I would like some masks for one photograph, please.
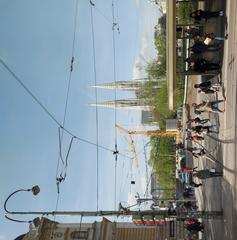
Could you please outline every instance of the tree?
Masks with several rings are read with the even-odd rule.
[[[162,34],[163,32],[166,36],[166,14],[163,14],[158,20],[158,23],[160,26]]]

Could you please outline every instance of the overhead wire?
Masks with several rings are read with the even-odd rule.
[[[60,192],[60,191],[59,187],[62,181],[65,181],[67,173],[68,159],[74,137],[72,135],[71,139],[66,157],[65,161],[63,160],[62,153],[62,146],[64,134],[64,128],[65,126],[67,113],[69,96],[71,83],[72,74],[74,62],[75,43],[76,37],[77,22],[78,14],[78,0],[76,0],[74,20],[73,37],[71,55],[70,68],[69,72],[67,88],[65,104],[64,110],[63,121],[62,126],[60,126],[58,131],[59,135],[59,154],[57,162],[56,173],[56,178],[57,194],[57,198],[56,202],[55,211],[57,211],[58,207]],[[59,166],[60,158],[63,165],[63,168],[59,175]],[[56,220],[56,216],[54,216],[54,221]],[[62,129],[62,132],[60,132],[60,129]]]
[[[33,93],[23,82],[11,69],[4,61],[0,56],[0,62],[5,68],[13,77],[25,90],[35,101],[53,121],[54,123],[60,127],[67,133],[71,136],[80,141],[88,144],[93,146],[97,146],[97,144],[93,142],[80,137],[75,134],[71,131],[64,127],[62,125],[56,118],[40,101]],[[110,152],[114,154],[114,150],[104,146],[100,145],[98,145],[99,148]],[[124,154],[122,154],[119,152],[118,154],[125,157],[130,159],[130,157]]]
[[[110,24],[111,24],[112,20],[107,17],[96,5],[92,0],[88,0],[91,6],[94,7],[97,12]]]
[[[96,116],[95,122],[96,121],[96,160],[96,176],[97,182],[96,191],[97,201],[96,208],[98,212],[99,207],[98,202],[99,204],[99,146],[98,148],[99,143],[98,124],[98,104],[97,106],[98,101],[97,88],[95,88],[95,98],[96,104],[95,108]],[[96,65],[96,61],[95,42],[95,38],[94,27],[93,10],[93,6],[94,5],[90,4],[91,20],[92,41],[93,55],[93,60],[94,82],[95,87],[97,84],[97,78]],[[91,1],[89,2],[91,3]]]
[[[112,16],[113,22],[112,33],[112,37],[113,55],[113,79],[116,86],[117,81],[116,70],[116,56],[115,37],[115,25],[116,27],[115,21],[114,4],[114,0],[112,0],[112,6],[111,4],[112,10]],[[117,128],[115,127],[115,133],[114,131],[115,137],[115,148],[114,152],[115,158],[115,173],[114,190],[114,207],[116,210],[117,200],[117,156],[118,152],[117,133]],[[114,88],[114,103],[115,101],[114,116],[115,126],[117,125],[117,90],[118,89]]]
[[[74,59],[75,59],[74,55],[75,49],[76,31],[77,27],[78,9],[78,0],[76,0],[75,12],[74,16],[74,20],[73,37],[71,55],[70,68],[69,72],[67,88],[65,104],[64,111],[62,127],[62,131],[60,135],[61,142],[61,146],[63,142],[64,130],[63,130],[65,126],[66,120],[67,111],[68,107],[68,103],[70,91],[71,82],[72,74],[74,63]],[[60,154],[59,154],[57,167],[56,174],[56,179],[58,176],[59,160],[60,158],[64,166],[64,160],[63,162],[61,150],[60,148]],[[64,170],[65,172],[66,170],[66,165]],[[65,174],[66,176],[66,171]],[[62,175],[62,172],[61,173]]]

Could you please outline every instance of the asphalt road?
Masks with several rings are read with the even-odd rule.
[[[222,74],[219,76],[223,84],[223,89],[215,96],[210,97],[213,98],[222,99],[225,95],[227,99],[225,104],[220,104],[220,108],[225,109],[225,113],[216,114],[212,112],[209,116],[213,124],[220,123],[219,134],[212,134],[212,138],[206,135],[204,141],[200,143],[209,151],[209,158],[194,159],[194,165],[200,169],[214,167],[219,170],[223,169],[224,177],[202,180],[203,187],[196,190],[196,194],[200,208],[206,210],[223,210],[223,218],[215,220],[204,220],[205,226],[205,230],[203,235],[203,239],[220,240],[218,239],[237,240],[237,152],[237,137],[236,133],[237,127],[237,120],[236,116],[237,102],[236,94],[237,84],[237,0],[228,0],[225,6],[221,6],[221,1],[210,1],[209,9],[216,10],[226,8],[226,17],[215,22],[209,23],[210,29],[214,31],[218,31],[223,34],[224,32],[228,33],[228,40],[225,41],[223,50],[220,54],[223,61]],[[193,101],[199,102],[204,99],[208,96],[198,94]],[[218,29],[219,25],[226,26]],[[216,77],[212,80],[217,81]],[[217,57],[216,55],[213,59]]]
[[[236,116],[237,102],[236,94],[237,86],[237,0],[232,0],[222,1],[206,0],[205,9],[214,10],[225,10],[227,17],[216,19],[212,19],[207,22],[207,31],[216,33],[222,36],[228,32],[228,38],[223,45],[223,51],[213,54],[204,56],[210,60],[215,61],[219,60],[223,62],[222,69],[222,73],[211,80],[216,81],[221,80],[223,85],[221,90],[216,96],[207,96],[204,94],[192,94],[189,103],[194,102],[198,103],[203,99],[207,100],[222,99],[226,95],[226,100],[225,104],[221,103],[219,107],[225,109],[225,113],[203,114],[203,118],[210,117],[212,124],[219,124],[219,134],[215,134],[211,133],[211,136],[205,135],[205,140],[201,142],[192,144],[197,146],[202,145],[209,151],[208,156],[193,160],[193,165],[201,169],[216,167],[219,171],[223,170],[223,177],[202,180],[203,186],[196,189],[196,195],[199,207],[202,210],[216,211],[223,210],[223,218],[214,220],[204,220],[205,230],[202,239],[219,240],[237,240],[237,151],[237,120]],[[192,81],[190,88],[195,83],[201,81],[197,78]]]

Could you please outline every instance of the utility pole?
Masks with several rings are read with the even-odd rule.
[[[123,210],[113,211],[50,211],[52,212],[47,211],[43,211],[15,212],[8,212],[8,214],[17,215],[38,215],[69,216],[80,216],[87,217],[116,216],[140,216],[149,215],[156,216],[164,218],[168,217],[171,218],[182,218],[193,217],[197,218],[214,219],[221,217],[224,213],[221,211],[200,211],[176,212],[176,214],[170,214],[168,210],[153,210],[135,211],[124,208],[121,209]]]

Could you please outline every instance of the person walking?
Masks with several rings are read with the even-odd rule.
[[[195,11],[190,13],[190,17],[198,21],[202,21],[200,20],[205,19],[206,21],[211,18],[215,18],[221,16],[225,15],[223,14],[225,13],[221,10],[222,11],[206,11],[199,9]]]
[[[193,123],[191,122],[198,123],[199,123],[203,125],[207,123],[207,122],[211,120],[209,119],[201,119],[198,117],[197,117],[193,119],[190,119],[186,122],[189,123]]]
[[[198,231],[196,232],[200,231],[203,231],[204,229],[204,228],[203,224],[199,222],[194,222],[196,223],[189,224],[184,227],[189,231]]]
[[[191,130],[199,134],[203,133],[204,131],[208,133],[214,132],[215,134],[216,132],[209,129],[212,128],[216,127],[216,125],[207,126],[197,125],[192,127],[191,126]]]
[[[207,101],[203,101],[199,104],[195,103],[192,103],[192,105],[195,110],[202,111],[214,112],[218,112],[222,113],[226,111],[225,110],[221,110],[218,108],[218,104],[225,101],[226,99],[224,98],[223,100]]]
[[[184,31],[187,35],[188,38],[196,38],[194,37],[198,36],[202,35],[202,30],[201,32],[200,28],[196,27],[188,27],[190,28],[186,28]]]
[[[196,158],[198,158],[206,155],[207,152],[206,151],[203,147],[199,152],[192,152],[192,155]]]
[[[221,49],[221,45],[207,45],[202,42],[198,41],[200,42],[197,42],[192,46],[188,48],[188,50],[196,54],[200,54],[206,52],[210,51],[209,52],[217,51]]]
[[[190,63],[190,70],[192,70],[199,73],[203,73],[209,71],[221,70],[220,69],[220,64],[218,63],[207,62],[206,60],[202,58],[202,59],[197,60]]]
[[[223,176],[223,172],[217,172],[216,170],[212,169],[211,170],[207,169],[202,169],[204,170],[194,170],[193,173],[193,177],[196,177],[200,179],[204,179],[216,177],[220,177]]]
[[[195,141],[201,141],[205,139],[201,136],[197,135],[194,135],[186,137],[186,140]]]
[[[219,91],[220,84],[218,83],[213,83],[209,80],[210,81],[205,81],[201,83],[197,84],[194,84],[194,88],[198,89],[198,87],[201,91],[205,92],[211,89],[211,90],[218,91]]]
[[[190,182],[190,186],[191,186],[195,188],[199,188],[198,187],[202,186],[202,183],[196,183],[193,181]]]

